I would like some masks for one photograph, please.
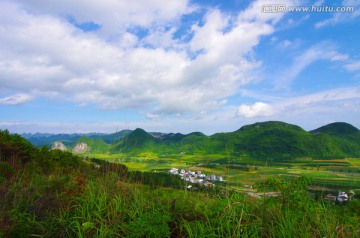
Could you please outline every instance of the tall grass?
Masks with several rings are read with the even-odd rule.
[[[70,170],[57,169],[44,173],[38,172],[39,167],[29,165],[19,170],[0,184],[0,237],[187,237],[357,237],[360,231],[359,218],[360,205],[359,201],[354,201],[347,205],[340,206],[314,200],[302,193],[300,194],[286,192],[282,193],[285,197],[280,197],[258,199],[249,197],[233,192],[222,193],[211,190],[199,191],[191,191],[143,184],[113,172],[97,172],[89,165]]]

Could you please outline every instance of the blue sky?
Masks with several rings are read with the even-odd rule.
[[[43,0],[0,0],[0,128],[16,133],[33,132],[67,133],[78,132],[112,132],[140,127],[148,131],[177,132],[188,133],[194,131],[201,131],[208,134],[238,130],[241,126],[259,121],[278,120],[298,125],[308,130],[336,121],[349,122],[360,129],[360,33],[360,0],[331,1],[283,0],[234,1],[176,0],[140,0],[134,1],[120,0],[80,0],[76,1],[64,0],[47,1]],[[276,12],[263,12],[270,7],[284,6],[283,10]],[[297,12],[292,11],[293,7],[300,7]],[[332,10],[321,11],[327,7]]]

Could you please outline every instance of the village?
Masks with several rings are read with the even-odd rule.
[[[348,194],[342,191],[339,191],[338,195],[327,194],[325,198],[327,200],[331,200],[336,201],[341,203],[343,202],[347,202],[349,199],[349,198]],[[351,189],[350,191],[350,200],[351,198],[354,194],[354,193]]]
[[[209,188],[214,186],[214,184],[208,181],[220,181],[220,182],[224,181],[222,177],[221,176],[217,176],[214,174],[208,176],[200,171],[195,172],[190,170],[191,169],[180,169],[180,172],[178,168],[173,168],[169,170],[169,173],[173,175],[178,175],[182,178],[180,179],[187,181],[191,183],[204,185],[205,187]],[[192,185],[190,185],[186,187],[189,189],[192,189]]]

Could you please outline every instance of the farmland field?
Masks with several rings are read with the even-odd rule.
[[[355,167],[360,168],[360,159],[358,158],[347,158],[346,160],[350,163]]]
[[[130,157],[123,154],[89,154],[88,156],[123,164],[127,166],[129,170],[150,171],[165,171],[171,168],[188,168],[195,172],[199,170],[208,175],[213,174],[218,176],[222,176],[228,186],[239,189],[247,185],[255,185],[271,177],[278,176],[289,178],[303,176],[308,177],[316,186],[324,188],[360,188],[360,159],[353,158],[326,160],[319,160],[308,158],[299,158],[290,162],[274,163],[270,163],[249,158],[238,158],[234,160],[222,154],[198,155],[165,155],[159,156],[153,153],[142,153],[138,155]]]

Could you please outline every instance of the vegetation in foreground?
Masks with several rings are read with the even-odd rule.
[[[264,188],[273,188],[281,194],[277,197],[257,199],[226,190],[218,189],[195,191],[182,190],[183,184],[170,176],[150,173],[130,172],[124,166],[94,160],[84,161],[70,153],[46,148],[38,149],[19,136],[3,131],[0,134],[0,225],[0,237],[30,237],[34,236],[49,237],[206,237],[358,237],[360,233],[360,204],[358,200],[345,205],[335,205],[330,202],[311,198],[306,191],[307,180],[301,177],[288,180],[277,178],[270,179],[264,184]]]

